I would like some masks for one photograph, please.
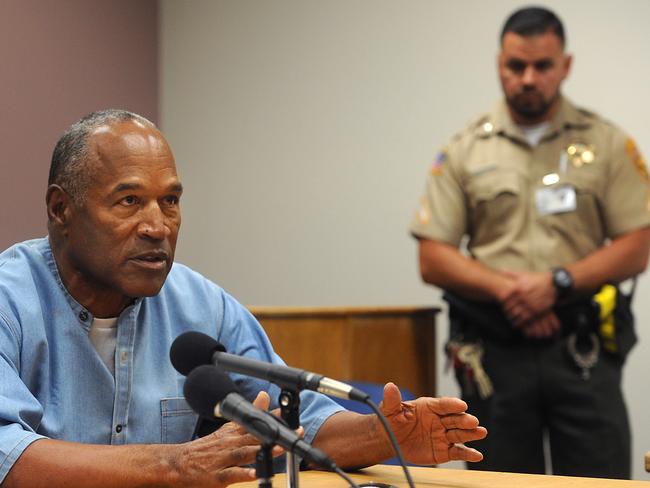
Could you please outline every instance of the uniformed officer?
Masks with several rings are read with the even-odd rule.
[[[490,436],[479,445],[485,456],[475,469],[544,473],[543,436],[549,435],[552,467],[555,474],[630,478],[630,438],[628,420],[620,386],[622,362],[635,341],[628,296],[610,285],[608,294],[598,293],[607,284],[617,284],[645,270],[650,242],[647,167],[632,139],[611,123],[590,112],[578,108],[560,94],[560,86],[569,73],[572,59],[564,50],[564,30],[558,17],[544,8],[524,8],[509,16],[502,30],[498,69],[505,98],[452,139],[434,160],[428,176],[425,194],[410,229],[419,242],[420,270],[424,281],[443,288],[450,307],[451,336],[447,348],[466,402],[487,427]],[[459,251],[462,237],[468,236],[467,253]]]

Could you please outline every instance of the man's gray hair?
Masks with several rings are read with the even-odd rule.
[[[140,115],[121,109],[106,109],[88,114],[69,127],[59,139],[53,151],[48,181],[48,185],[56,184],[60,186],[78,203],[83,202],[91,177],[86,164],[89,160],[88,147],[89,136],[97,129],[102,126],[133,120],[155,128],[155,124]]]

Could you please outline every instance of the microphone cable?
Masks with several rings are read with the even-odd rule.
[[[377,415],[383,426],[385,431],[389,437],[392,446],[400,463],[406,479],[410,488],[415,488],[413,480],[407,466],[398,443],[385,417],[377,405],[369,398],[364,401],[373,411]]]
[[[359,485],[354,482],[348,474],[343,471],[340,467],[336,466],[334,471],[337,474],[341,477],[353,488],[360,488]]]

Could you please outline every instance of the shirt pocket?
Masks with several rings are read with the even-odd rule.
[[[591,168],[580,168],[569,172],[564,176],[559,184],[569,185],[574,188],[576,196],[576,209],[570,212],[553,214],[539,217],[541,221],[557,232],[566,233],[577,229],[584,233],[590,244],[586,244],[589,248],[600,244],[604,238],[604,231],[601,206],[599,194],[601,183],[596,174],[588,170]]]
[[[486,238],[504,233],[508,228],[517,227],[519,221],[525,213],[522,203],[522,186],[518,175],[513,172],[489,172],[469,177],[467,185],[470,214],[470,231],[474,240],[480,242]]]
[[[173,398],[164,398],[160,400],[161,418],[161,442],[165,444],[175,444],[190,441],[193,433],[198,416],[197,416],[183,397],[177,397]]]

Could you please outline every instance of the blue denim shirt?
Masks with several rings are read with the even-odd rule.
[[[184,377],[175,371],[169,359],[169,350],[174,339],[184,331],[195,330],[209,334],[225,345],[228,352],[282,364],[259,324],[246,309],[218,286],[185,266],[175,263],[163,287],[157,296],[138,299],[121,313],[118,320],[114,378],[99,357],[87,335],[94,316],[71,297],[62,283],[47,237],[18,244],[0,254],[0,483],[29,443],[43,437],[95,444],[176,443],[190,440],[197,418],[182,396]],[[301,423],[305,429],[305,440],[311,441],[324,421],[341,407],[322,395],[311,392],[301,392]],[[251,401],[260,390],[268,391],[275,407],[280,389],[262,380],[232,375],[242,394]]]

